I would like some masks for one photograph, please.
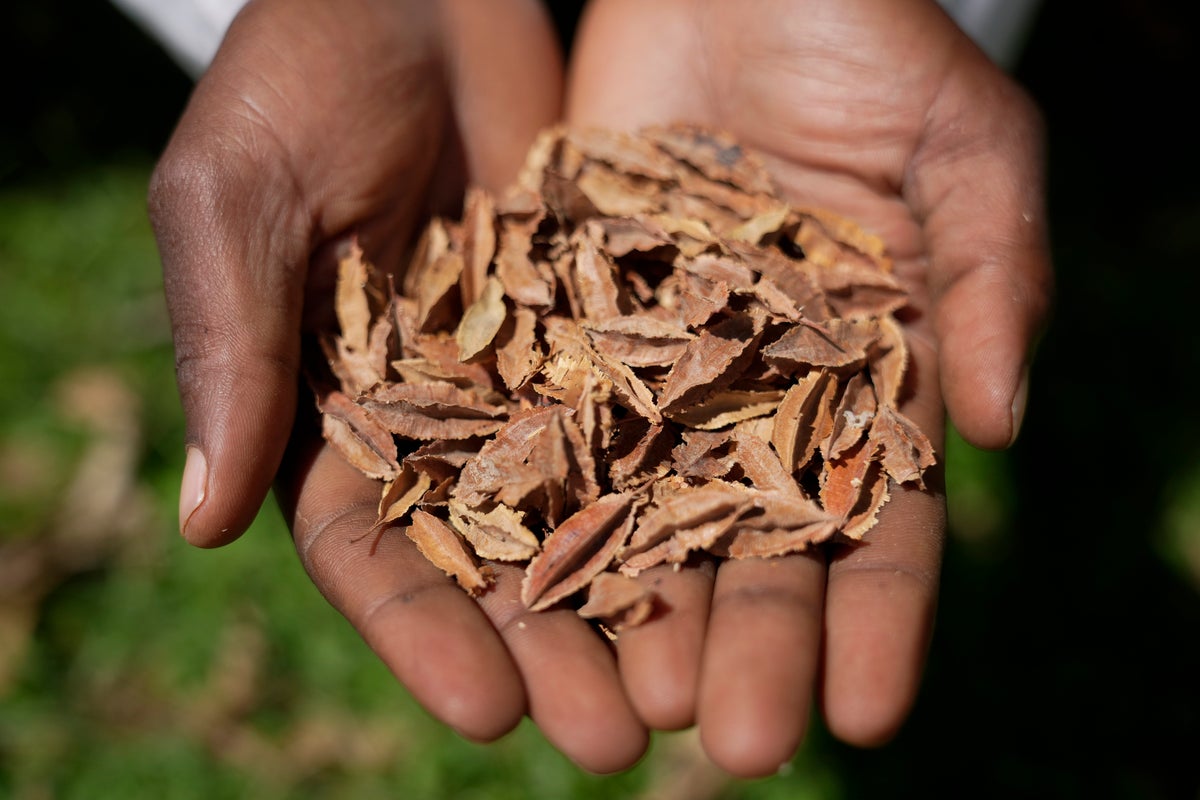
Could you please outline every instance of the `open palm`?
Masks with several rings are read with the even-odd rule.
[[[1037,115],[1017,87],[993,66],[932,2],[884,0],[762,0],[738,4],[692,0],[600,0],[591,5],[581,27],[569,73],[567,115],[573,124],[628,128],[683,120],[725,130],[761,153],[787,198],[844,213],[883,238],[913,299],[905,323],[912,342],[912,392],[904,410],[942,445],[943,404],[966,439],[982,447],[1006,447],[1018,431],[1024,400],[1023,374],[1030,344],[1042,321],[1049,293]],[[650,724],[668,728],[698,722],[704,747],[715,761],[736,774],[767,775],[791,755],[802,737],[814,696],[834,734],[855,744],[884,742],[899,728],[915,697],[933,621],[944,528],[944,500],[934,492],[898,491],[864,546],[846,552],[805,554],[769,562],[726,562],[714,574],[662,574],[665,590],[687,598],[661,619],[623,636],[618,646],[620,668],[632,703]]]

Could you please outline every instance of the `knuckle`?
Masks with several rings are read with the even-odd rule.
[[[714,614],[718,612],[739,614],[746,610],[759,615],[772,611],[790,614],[798,612],[810,615],[820,614],[821,603],[819,598],[797,586],[786,584],[751,584],[744,585],[715,594],[712,601],[712,610]]]
[[[148,211],[151,222],[160,238],[177,227],[179,222],[192,218],[196,212],[216,207],[225,181],[220,174],[220,160],[207,153],[186,145],[180,146],[172,145],[154,167],[148,187]]]
[[[910,585],[923,594],[931,595],[935,594],[940,580],[939,572],[910,559],[897,558],[875,561],[849,560],[832,564],[830,570],[830,580],[876,583],[881,586],[894,586],[902,583]]]
[[[212,384],[211,376],[229,371],[229,350],[224,346],[227,341],[225,335],[215,334],[213,326],[202,322],[188,321],[176,323],[174,333],[174,364],[177,386],[182,396],[186,398],[199,394],[204,388]]]
[[[299,373],[299,342],[285,341],[273,343],[262,341],[252,328],[221,315],[214,316],[190,313],[174,320],[174,366],[177,386],[186,408],[223,409],[232,413],[240,397],[244,403],[248,392],[255,397],[274,396],[280,388],[296,384]]]

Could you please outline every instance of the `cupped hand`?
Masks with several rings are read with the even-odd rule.
[[[500,736],[528,713],[556,746],[587,769],[603,772],[628,766],[642,754],[647,733],[624,697],[610,651],[573,613],[528,616],[518,601],[519,577],[501,571],[496,591],[478,604],[445,580],[404,537],[386,537],[375,557],[355,541],[374,523],[379,486],[354,472],[303,425],[284,458],[297,410],[301,339],[306,319],[329,310],[336,246],[354,233],[373,263],[394,268],[428,213],[454,208],[469,181],[497,191],[513,179],[537,130],[559,118],[562,86],[561,56],[544,12],[536,1],[410,0],[255,0],[235,20],[212,66],[200,81],[153,176],[149,205],[162,259],[189,445],[180,502],[181,533],[193,544],[208,547],[229,543],[249,526],[274,478],[301,557],[313,580],[425,707],[467,737],[484,740]]]
[[[568,78],[567,117],[571,123],[631,129],[679,120],[723,129],[763,155],[786,196],[799,203],[826,207],[855,219],[883,238],[913,298],[905,320],[912,350],[912,393],[902,409],[928,432],[941,453],[945,410],[967,441],[984,448],[1005,447],[1016,437],[1024,407],[1027,360],[1050,301],[1051,281],[1045,226],[1040,119],[1025,94],[981,53],[932,0],[763,0],[739,4],[691,0],[595,0],[581,24]],[[704,748],[717,764],[738,775],[769,775],[796,751],[815,703],[833,734],[855,745],[878,745],[895,735],[914,702],[933,625],[945,521],[940,477],[928,474],[929,491],[897,489],[864,545],[840,552],[723,564],[715,571],[664,572],[653,577],[674,611],[622,635],[617,645],[621,675],[634,708],[650,727],[667,728],[698,724]]]

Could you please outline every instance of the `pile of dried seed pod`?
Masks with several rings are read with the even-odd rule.
[[[549,129],[535,142],[519,181],[501,197],[469,189],[461,221],[435,220],[425,229],[399,288],[384,282],[355,246],[341,258],[336,308],[341,331],[322,340],[332,379],[313,379],[326,437],[359,471],[382,482],[379,530],[397,522],[427,557],[473,594],[488,588],[493,560],[526,566],[522,600],[534,611],[570,598],[581,614],[615,628],[644,620],[654,599],[634,575],[657,564],[680,564],[698,550],[720,558],[767,557],[798,551],[834,537],[860,539],[888,499],[888,480],[919,485],[934,456],[929,441],[896,407],[908,356],[894,312],[907,303],[878,239],[829,211],[793,207],[778,197],[760,161],[724,134],[679,125],[630,135],[600,130]]]

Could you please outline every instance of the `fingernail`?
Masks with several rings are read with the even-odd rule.
[[[186,459],[181,484],[179,503],[179,512],[180,532],[186,539],[188,523],[205,498],[207,477],[207,465],[205,457],[199,449],[190,445],[187,449]]]
[[[1027,367],[1023,372],[1013,399],[1011,412],[1012,430],[1009,447],[1015,442],[1020,432],[1026,410],[1028,395],[1029,372]]]

